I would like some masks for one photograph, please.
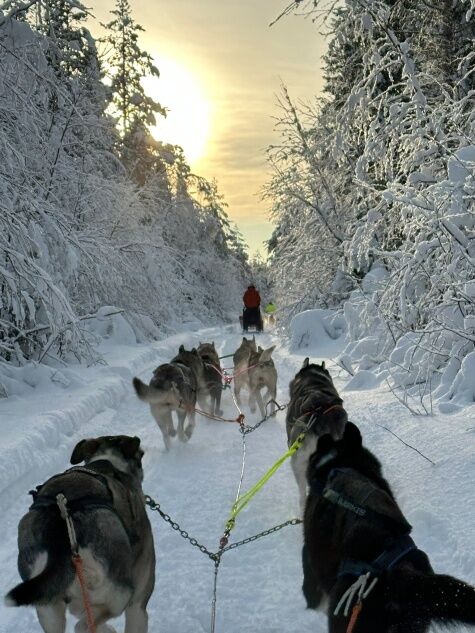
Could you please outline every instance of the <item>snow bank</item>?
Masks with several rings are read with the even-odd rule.
[[[290,331],[291,335],[290,348],[291,352],[300,352],[304,354],[320,356],[332,356],[341,348],[347,329],[347,324],[341,313],[319,309],[305,311],[294,316],[290,325]]]
[[[345,389],[349,391],[375,388],[387,379],[394,390],[404,393],[404,399],[415,399],[420,403],[415,409],[423,413],[434,408],[434,404],[441,412],[451,413],[475,402],[475,361],[466,338],[461,337],[459,333],[470,333],[474,331],[475,319],[473,315],[464,316],[452,306],[447,306],[439,310],[439,319],[452,324],[453,331],[441,328],[439,323],[433,322],[434,334],[423,338],[420,332],[409,331],[401,335],[399,331],[393,331],[382,316],[377,304],[380,294],[386,291],[388,282],[386,269],[376,263],[373,270],[367,274],[359,289],[352,292],[340,311],[317,309],[304,311],[293,317],[290,326],[290,350],[294,353],[333,358],[352,377]],[[463,287],[468,297],[475,293],[475,284],[468,282]]]

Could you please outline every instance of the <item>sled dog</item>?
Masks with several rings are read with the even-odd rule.
[[[310,455],[314,452],[318,437],[329,432],[336,439],[341,438],[347,418],[347,414],[342,405],[343,402],[336,389],[323,361],[321,365],[310,363],[307,357],[301,368],[289,385],[290,399],[286,419],[286,427],[289,446],[293,444],[301,432],[312,422],[312,425],[305,437],[303,444],[291,459],[291,464],[299,489],[300,506],[302,513],[305,505],[307,484],[306,471]]]
[[[249,401],[250,409],[253,414],[256,410],[256,401],[263,418],[266,414],[266,407],[267,403],[271,402],[270,409],[271,413],[275,411],[275,403],[277,388],[277,372],[273,361],[271,357],[276,346],[264,350],[259,346],[257,352],[252,352],[249,361],[249,370],[248,368],[250,397]],[[264,401],[261,392],[263,388],[268,389],[265,396]]]
[[[234,395],[239,406],[241,406],[241,399],[240,394],[243,387],[249,389],[249,380],[248,367],[251,354],[257,352],[257,348],[255,340],[255,336],[251,339],[243,338],[241,344],[234,354],[233,356],[234,372]]]
[[[133,386],[139,398],[150,404],[151,412],[162,433],[166,450],[170,449],[171,439],[178,432],[179,439],[184,442],[191,438],[195,425],[195,411],[197,399],[205,403],[206,395],[206,388],[203,363],[196,349],[188,351],[181,345],[178,355],[169,363],[161,365],[155,369],[149,385],[144,384],[137,376],[133,380]],[[172,413],[176,412],[178,421],[177,430],[175,430]],[[185,429],[185,420],[188,415],[188,423]]]
[[[146,512],[141,485],[143,478],[140,438],[120,435],[81,440],[74,449],[71,458],[71,464],[76,465],[84,461],[86,466],[77,466],[52,477],[32,493],[34,500],[27,514],[20,520],[18,540],[19,547],[18,566],[23,582],[10,591],[6,597],[7,604],[14,606],[35,605],[40,625],[45,633],[64,633],[66,629],[66,608],[79,619],[75,629],[77,633],[89,632],[81,591],[72,561],[72,554],[67,525],[60,513],[56,497],[61,493],[66,498],[68,511],[72,519],[83,564],[89,599],[98,633],[112,633],[113,629],[105,623],[125,611],[125,633],[147,633],[148,629],[146,607],[154,587],[155,577],[155,555],[151,528]]]
[[[432,621],[444,624],[459,622],[475,625],[475,589],[460,580],[447,575],[435,574],[425,553],[417,547],[409,535],[412,529],[400,510],[388,483],[383,477],[381,465],[375,456],[363,446],[360,432],[354,424],[347,422],[342,439],[338,440],[327,434],[319,438],[316,451],[310,458],[308,470],[309,494],[307,498],[304,521],[303,568],[304,572],[303,591],[309,608],[318,608],[324,600],[328,601],[328,624],[330,633],[345,633],[348,629],[354,606],[359,599],[350,600],[345,613],[343,597],[349,588],[364,575],[368,574],[362,606],[353,629],[354,633],[426,633]]]
[[[200,343],[197,350],[204,364],[204,377],[210,398],[210,413],[220,416],[223,413],[220,407],[222,392],[222,380],[220,360],[216,350],[214,342],[210,343]]]

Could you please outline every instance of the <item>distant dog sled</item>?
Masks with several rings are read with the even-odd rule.
[[[264,330],[264,326],[261,312],[259,308],[244,308],[242,314],[239,318],[240,322],[243,332],[247,332],[251,329],[257,332],[261,332]]]

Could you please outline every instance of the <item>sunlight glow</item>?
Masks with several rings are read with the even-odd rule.
[[[196,77],[189,69],[172,59],[157,55],[154,62],[160,72],[160,77],[147,77],[142,81],[147,94],[158,101],[168,110],[166,119],[157,116],[157,125],[151,128],[152,135],[158,140],[167,143],[180,145],[183,149],[186,157],[191,166],[201,158],[205,153],[210,131],[211,108]]]

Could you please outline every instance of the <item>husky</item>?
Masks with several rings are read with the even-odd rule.
[[[74,467],[51,478],[33,493],[34,501],[28,512],[20,521],[18,539],[19,549],[18,568],[23,581],[6,595],[6,604],[13,606],[34,605],[44,633],[66,633],[66,608],[79,619],[75,629],[76,633],[88,633],[88,627],[80,588],[72,562],[72,551],[66,522],[61,516],[56,497],[60,494],[64,495],[75,530],[97,633],[111,633],[115,630],[105,623],[125,612],[125,633],[148,633],[147,604],[154,588],[155,578],[155,556],[152,532],[146,512],[141,485],[143,478],[140,438],[120,435],[81,440],[72,451],[71,464],[76,465],[84,461],[86,466]]]
[[[286,428],[289,447],[293,444],[299,435],[310,425],[309,430],[306,434],[303,444],[291,459],[291,465],[299,490],[300,509],[303,513],[305,505],[307,486],[306,473],[309,457],[315,450],[318,437],[329,432],[336,439],[341,439],[347,419],[347,414],[342,405],[343,401],[339,395],[324,362],[320,365],[311,363],[307,357],[301,368],[289,385],[290,399],[286,419]]]
[[[271,403],[270,409],[272,413],[275,411],[275,402],[277,390],[277,372],[273,361],[271,357],[276,346],[264,350],[259,346],[257,351],[250,354],[248,372],[250,397],[249,401],[250,409],[253,414],[256,410],[256,401],[263,418],[266,414],[267,403]],[[263,401],[261,390],[265,387],[267,391]]]
[[[222,392],[222,371],[218,354],[216,350],[214,342],[210,343],[200,343],[197,350],[204,364],[204,376],[211,402],[209,413],[219,416],[224,412],[220,408]]]
[[[345,616],[342,599],[347,591],[365,574],[369,574],[361,609],[353,629],[354,633],[426,633],[432,621],[444,624],[459,622],[475,625],[475,589],[462,581],[447,575],[435,574],[426,553],[418,549],[410,536],[411,528],[401,511],[387,481],[383,478],[381,465],[377,458],[363,446],[360,431],[353,423],[347,422],[342,439],[336,441],[329,433],[319,438],[316,451],[311,457],[307,473],[310,491],[307,499],[304,520],[303,568],[304,572],[303,591],[309,608],[319,608],[327,600],[329,630],[333,633],[346,633],[355,603],[350,600]]]
[[[257,353],[257,347],[254,335],[252,339],[243,338],[240,346],[233,355],[234,373],[234,395],[239,406],[242,406],[240,394],[243,387],[249,389],[249,376],[248,372],[249,362],[252,353]]]
[[[206,395],[206,389],[203,363],[196,349],[187,352],[181,345],[178,355],[169,363],[161,365],[155,369],[149,385],[144,384],[137,376],[133,380],[133,385],[138,397],[143,401],[150,404],[151,412],[162,433],[166,451],[171,448],[171,438],[178,434],[180,441],[186,442],[191,438],[195,425],[195,411],[198,394],[201,402],[205,401]],[[177,430],[175,430],[172,413],[176,412],[178,421]],[[185,420],[188,415],[188,423],[185,428]]]

